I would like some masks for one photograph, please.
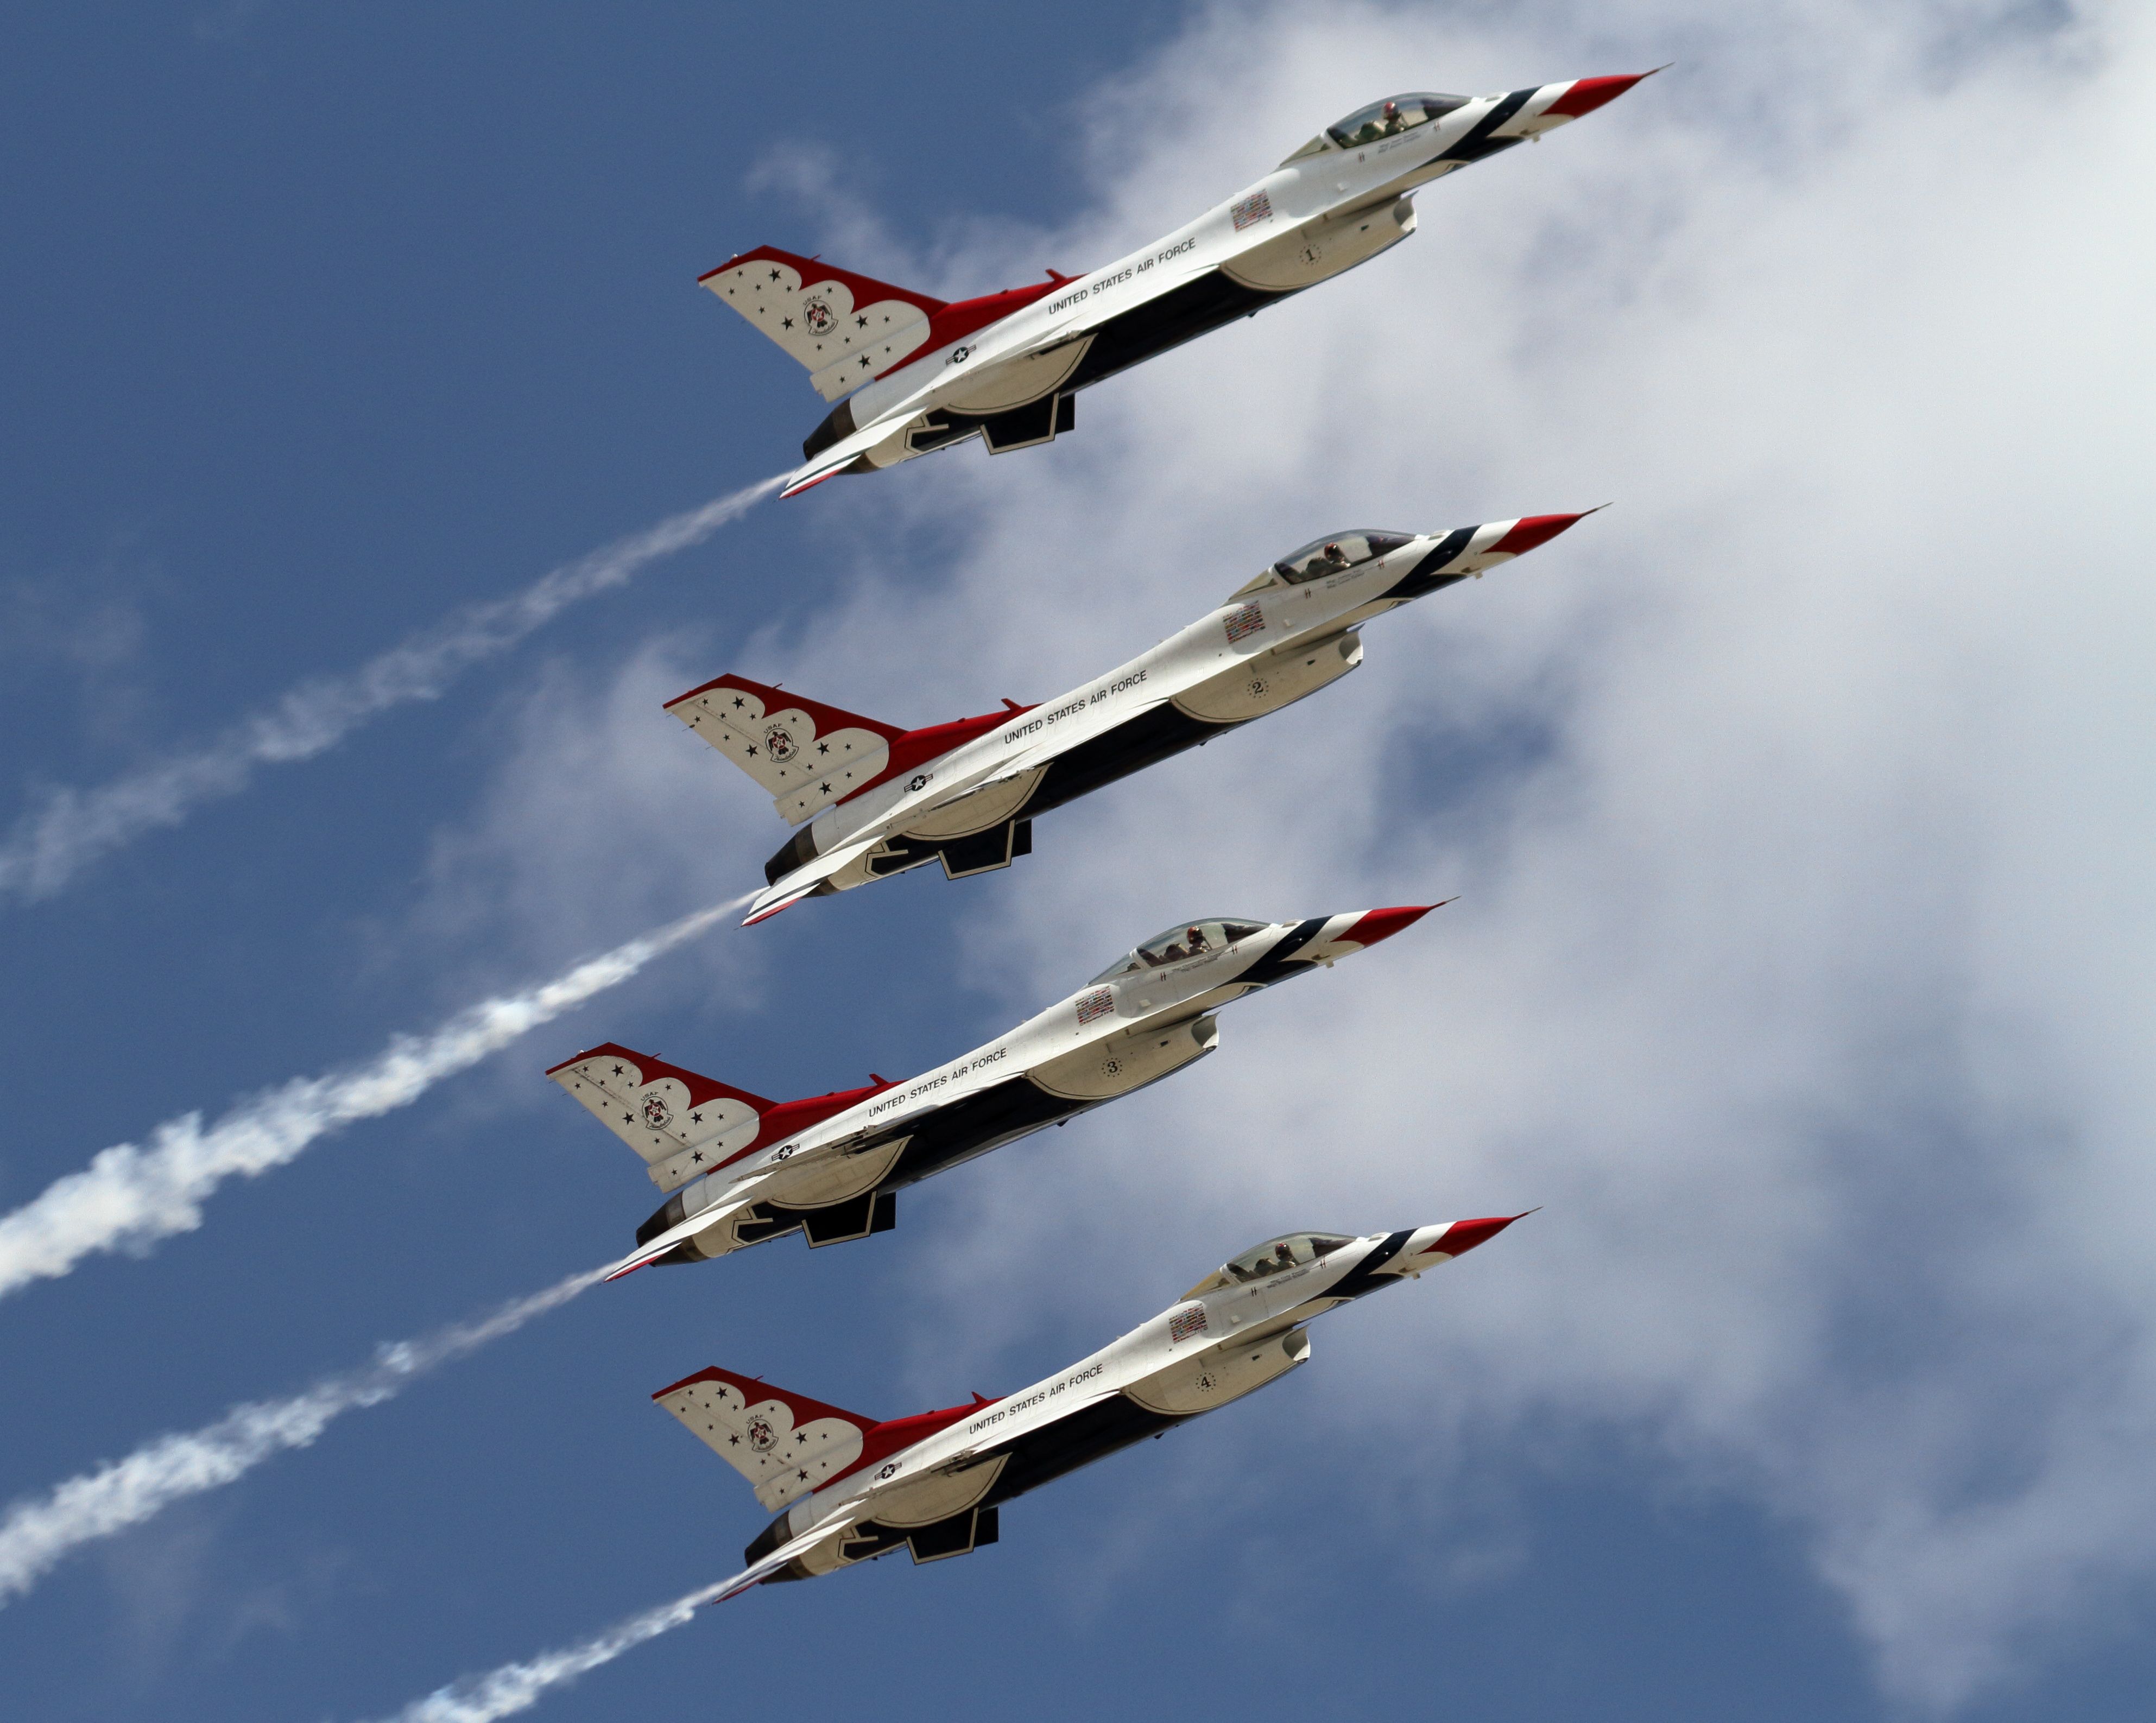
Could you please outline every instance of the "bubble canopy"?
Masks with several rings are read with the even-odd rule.
[[[1466,104],[1468,98],[1455,95],[1423,92],[1399,95],[1356,110],[1327,129],[1327,135],[1342,148],[1358,147],[1394,136],[1435,120]]]
[[[1089,982],[1090,987],[1127,973],[1161,968],[1222,950],[1263,930],[1272,924],[1249,918],[1216,918],[1178,923],[1131,950]]]
[[[1388,555],[1414,541],[1417,535],[1387,530],[1360,528],[1338,531],[1301,546],[1272,566],[1274,572],[1291,584],[1301,583],[1345,571],[1363,562]]]
[[[1334,1251],[1357,1242],[1355,1236],[1327,1232],[1302,1232],[1276,1237],[1234,1258],[1183,1295],[1188,1299],[1212,1290],[1257,1281],[1324,1258]]]

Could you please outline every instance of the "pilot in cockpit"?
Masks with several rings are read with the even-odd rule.
[[[1186,956],[1194,956],[1200,955],[1209,948],[1201,928],[1195,926],[1188,927],[1186,936],[1187,946]]]

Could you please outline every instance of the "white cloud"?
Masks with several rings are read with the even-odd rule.
[[[1413,1430],[1441,1464],[1470,1431],[1543,1423],[1650,1442],[1678,1477],[1741,1493],[1799,1531],[1900,1698],[1948,1710],[2095,1631],[2156,1551],[2156,1263],[2151,1254],[2149,819],[2146,435],[2151,141],[2140,110],[2155,55],[2146,17],[2123,8],[1699,8],[1639,0],[1620,9],[1515,8],[1500,22],[1361,6],[1215,11],[1085,106],[1096,206],[1066,231],[979,238],[978,285],[1111,256],[1234,190],[1337,113],[1399,85],[1476,89],[1681,62],[1583,123],[1423,192],[1420,233],[1364,269],[1086,394],[1073,438],[1007,460],[967,450],[816,494],[839,536],[858,531],[862,585],[798,643],[767,639],[739,667],[852,707],[919,723],[1055,692],[1183,623],[1283,547],[1356,519],[1434,528],[1617,500],[1620,506],[1496,576],[1373,625],[1362,673],[1288,714],[1041,822],[1022,894],[973,893],[964,931],[980,979],[1029,1010],[1158,924],[1204,908],[1276,916],[1466,894],[1402,941],[1229,1020],[1219,1057],[1116,1110],[1092,1152],[970,1176],[982,1197],[948,1285],[978,1326],[979,1265],[1089,1238],[1101,1321],[1127,1315],[1129,1288],[1194,1279],[1190,1238],[1307,1222],[1379,1227],[1548,1204],[1502,1244],[1342,1334],[1322,1369],[1368,1430]],[[963,548],[930,590],[874,578],[894,518]],[[605,874],[596,857],[533,887],[537,917]],[[649,742],[621,731],[592,770],[635,772]],[[694,852],[691,835],[654,829],[641,868]]]

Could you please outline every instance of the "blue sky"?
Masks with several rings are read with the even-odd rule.
[[[1420,233],[1365,271],[1088,394],[1075,437],[993,464],[974,448],[757,509],[329,748],[0,902],[0,1004],[23,1092],[0,1152],[0,1209],[177,1117],[328,1071],[751,885],[784,829],[658,702],[729,668],[907,724],[1040,698],[1152,643],[1290,546],[1353,520],[1432,528],[1620,500],[1528,564],[1381,624],[1359,675],[1286,716],[1043,823],[1029,863],[957,885],[921,874],[703,938],[396,1111],[206,1199],[200,1228],[27,1285],[0,1309],[0,1492],[13,1500],[613,1256],[654,1203],[633,1161],[540,1074],[608,1038],[782,1097],[913,1071],[995,1033],[1178,915],[1295,915],[1467,894],[1379,955],[1245,1007],[1204,1068],[905,1196],[896,1233],[811,1256],[796,1243],[600,1288],[248,1474],[72,1555],[0,1612],[11,1715],[366,1719],[728,1574],[765,1516],[646,1396],[711,1362],[887,1417],[1025,1383],[1147,1315],[1229,1253],[1289,1226],[1378,1228],[1549,1205],[1468,1264],[1320,1326],[1311,1369],[1014,1506],[993,1551],[750,1594],[541,1701],[549,1717],[862,1701],[903,1714],[1304,1711],[1462,1704],[1490,1718],[2143,1717],[2156,1522],[2156,1264],[2148,1247],[2144,539],[2147,236],[2124,219],[2149,147],[2131,121],[2151,38],[2123,9],[1766,7],[1748,21],[1646,0],[1615,8],[1019,9],[78,8],[15,14],[1,85],[0,699],[16,846],[64,792],[112,784],[597,548],[778,471],[825,409],[790,365],[695,288],[701,270],[766,241],[955,297],[1092,265],[1239,188],[1332,117],[1394,86],[1479,90],[1681,62],[1602,115],[1424,195]]]

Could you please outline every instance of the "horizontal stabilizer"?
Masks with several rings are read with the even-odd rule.
[[[646,1161],[649,1176],[660,1190],[669,1192],[737,1154],[755,1141],[764,1114],[773,1110],[774,1102],[610,1042],[587,1051],[550,1069],[547,1074]]]
[[[701,285],[810,371],[812,384],[826,400],[837,399],[919,350],[930,338],[930,320],[946,302],[773,248],[764,247],[741,254],[700,278]]]
[[[713,1367],[660,1391],[652,1397],[753,1485],[758,1501],[774,1512],[834,1478],[861,1457],[865,1437],[878,1421]]]
[[[725,675],[682,695],[665,709],[751,777],[774,798],[775,810],[789,823],[797,823],[875,781],[890,766],[891,744],[907,733],[902,729],[732,675]]]

